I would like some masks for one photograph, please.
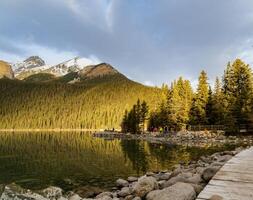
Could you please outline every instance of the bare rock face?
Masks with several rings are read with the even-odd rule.
[[[44,59],[43,61],[39,56],[32,56],[30,57],[25,60],[24,59],[24,63],[26,63],[27,67],[30,68],[41,66],[45,65]]]
[[[14,78],[14,74],[10,64],[8,64],[8,63],[4,61],[0,61],[0,78],[6,77],[12,79]]]
[[[79,72],[79,75],[83,78],[91,78],[100,77],[108,75],[113,75],[118,73],[120,73],[116,70],[110,65],[106,63],[101,63],[101,64],[90,66],[85,67],[84,69]]]
[[[146,198],[148,200],[193,200],[196,198],[196,194],[194,188],[190,184],[184,183],[179,182],[172,186],[164,189],[162,190],[156,190],[149,193]]]

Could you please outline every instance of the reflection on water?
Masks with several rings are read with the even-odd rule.
[[[66,190],[70,190],[76,187],[88,185],[106,188],[112,187],[116,179],[120,177],[136,176],[141,175],[148,171],[156,171],[164,169],[169,169],[174,165],[180,162],[188,162],[192,159],[196,159],[205,154],[210,154],[216,151],[234,148],[226,145],[221,147],[210,146],[203,148],[165,145],[148,143],[148,142],[132,140],[113,140],[107,141],[100,138],[94,138],[88,133],[67,132],[61,133],[9,133],[0,133],[0,182],[5,184],[14,182],[24,187],[32,189],[40,189],[52,185],[59,186]]]

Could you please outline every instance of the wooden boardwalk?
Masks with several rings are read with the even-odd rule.
[[[241,152],[235,156],[222,167],[199,195],[197,200],[206,200],[210,199],[213,195],[217,195],[223,198],[219,199],[226,200],[253,200],[253,147],[250,148]]]

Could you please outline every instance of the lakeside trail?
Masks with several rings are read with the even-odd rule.
[[[252,200],[253,198],[253,169],[252,171],[253,165],[253,147],[243,151],[236,155],[225,164],[216,174],[204,189],[198,196],[197,200],[206,200],[211,199],[215,194],[216,199],[227,200]]]

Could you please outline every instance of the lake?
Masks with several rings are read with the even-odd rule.
[[[67,191],[82,186],[93,186],[108,189],[114,186],[116,178],[126,178],[129,176],[139,176],[148,171],[156,171],[166,169],[171,169],[174,165],[182,162],[187,163],[192,160],[196,160],[201,156],[224,150],[231,150],[236,147],[226,144],[221,146],[209,145],[202,147],[190,147],[184,146],[155,144],[143,141],[131,140],[121,140],[117,139],[111,140],[105,140],[101,138],[94,138],[90,133],[84,132],[64,132],[60,133],[52,132],[28,132],[5,132],[0,134],[0,184],[8,184],[13,182],[26,188],[33,189],[41,189],[51,185],[58,186]]]

